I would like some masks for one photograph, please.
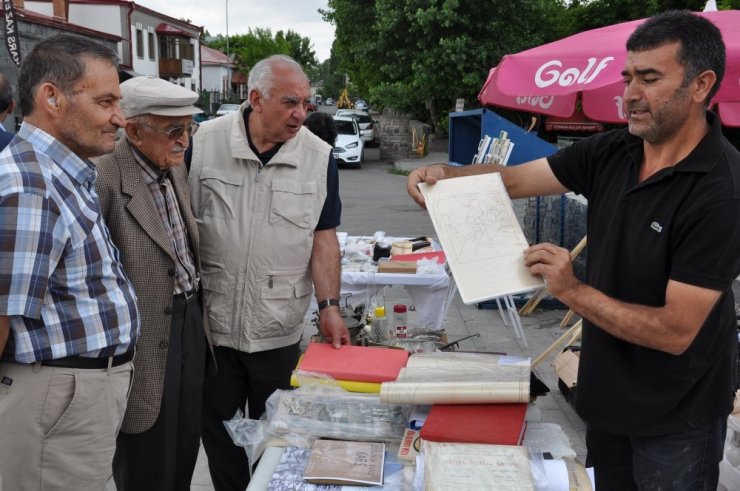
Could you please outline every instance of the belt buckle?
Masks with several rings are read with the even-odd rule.
[[[183,292],[184,300],[189,301],[192,297],[196,295],[198,291],[198,286],[196,283],[196,286],[191,289],[191,290],[187,292]]]

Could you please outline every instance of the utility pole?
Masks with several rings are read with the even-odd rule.
[[[228,0],[225,0],[226,16],[226,45],[227,67],[227,74],[226,97],[229,102],[231,99],[231,65],[229,45],[229,24],[228,17],[229,19],[228,10]]]

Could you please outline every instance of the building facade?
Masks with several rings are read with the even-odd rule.
[[[168,16],[128,0],[26,0],[21,2],[26,10],[56,18],[63,18],[71,24],[103,32],[120,38],[117,48],[121,62],[122,70],[131,76],[148,75],[159,77],[195,91],[202,91],[200,67],[200,40],[203,28]]]
[[[13,0],[13,14],[17,28],[17,44],[21,61],[38,41],[60,33],[70,33],[91,38],[114,49],[123,42],[120,36],[70,23],[60,16],[42,14],[23,8],[23,0]],[[13,61],[6,46],[1,46],[0,51],[0,70],[9,80],[16,94],[18,77],[20,69]],[[16,132],[22,120],[18,103],[14,114],[5,119],[4,125],[7,131]],[[0,3],[0,13],[4,26],[6,19],[6,13],[4,3]]]

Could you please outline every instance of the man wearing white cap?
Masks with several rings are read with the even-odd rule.
[[[199,279],[198,230],[190,206],[184,157],[191,135],[199,128],[192,115],[202,112],[192,104],[199,98],[196,93],[158,78],[136,77],[121,83],[122,108],[127,120],[124,137],[117,144],[113,153],[99,158],[96,188],[100,198],[102,212],[110,230],[113,241],[120,248],[122,264],[138,295],[141,320],[141,334],[134,363],[135,375],[113,462],[113,474],[118,491],[150,489],[160,491],[189,489],[199,447],[203,377],[205,368],[206,344],[198,292]]]

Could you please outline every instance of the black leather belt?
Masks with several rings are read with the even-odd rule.
[[[110,366],[115,367],[119,366],[132,360],[134,357],[135,349],[131,350],[123,354],[107,358],[93,358],[77,356],[70,356],[57,359],[40,361],[42,366],[84,369],[104,369],[109,367],[109,360],[112,360]]]
[[[197,294],[198,289],[197,287],[187,292],[176,294],[174,296],[175,299],[181,299],[187,301],[191,299]]]

